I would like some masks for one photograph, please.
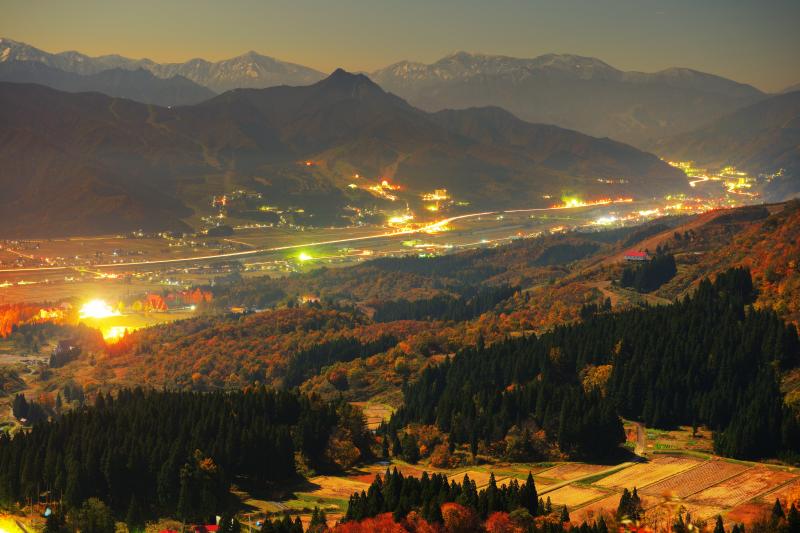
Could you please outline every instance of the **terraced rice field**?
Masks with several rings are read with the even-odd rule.
[[[664,456],[657,457],[651,461],[629,467],[602,479],[595,483],[599,486],[619,489],[636,487],[640,489],[676,474],[683,472],[700,464],[699,460],[689,458]]]
[[[540,472],[541,476],[562,481],[566,481],[576,479],[594,474],[607,469],[611,467],[604,465],[600,465],[580,463],[565,463]]]
[[[685,512],[691,514],[692,520],[696,521],[700,520],[711,521],[715,519],[718,515],[724,515],[726,511],[726,507],[720,506],[702,505],[691,503],[683,503],[681,506]]]
[[[788,483],[768,493],[761,497],[761,501],[766,503],[773,504],[776,498],[784,502],[789,501],[795,501],[800,500],[800,478],[795,481]]]
[[[750,500],[767,491],[772,487],[779,486],[796,477],[788,472],[760,467],[755,467],[689,497],[687,500],[694,503],[727,507],[732,507]]]
[[[590,523],[599,519],[600,516],[605,516],[616,513],[619,504],[620,496],[618,493],[612,493],[606,497],[584,506],[577,510],[570,510],[571,519],[576,523],[580,523],[584,522]]]
[[[712,460],[651,485],[640,491],[644,494],[655,496],[661,496],[685,498],[719,483],[733,476],[741,473],[749,467],[721,460]]]
[[[549,498],[554,506],[561,506],[565,505],[569,508],[573,508],[587,503],[593,500],[603,498],[607,493],[598,489],[590,487],[574,485],[567,485],[547,493],[542,497]],[[620,497],[616,496],[618,503]]]

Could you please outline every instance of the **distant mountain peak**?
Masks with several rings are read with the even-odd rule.
[[[320,81],[318,84],[335,85],[341,86],[345,85],[352,86],[367,86],[372,87],[378,91],[385,92],[366,75],[362,73],[356,73],[350,72],[342,68],[337,68],[326,78]]]
[[[373,84],[373,82],[365,75],[361,73],[352,73],[340,67],[334,70],[324,81],[346,82],[355,83],[366,83]]]
[[[367,76],[361,73],[353,73],[341,68],[337,68],[326,78],[314,85],[327,93],[337,93],[348,98],[354,97],[360,99],[366,96],[380,97],[389,96],[384,90]]]
[[[36,61],[64,71],[84,75],[90,75],[114,68],[130,70],[144,68],[160,78],[170,78],[176,76],[181,76],[217,92],[221,92],[235,88],[262,88],[280,85],[306,85],[318,81],[324,77],[322,73],[310,68],[276,59],[251,50],[239,56],[215,62],[211,62],[201,58],[196,58],[180,63],[170,63],[160,64],[148,59],[133,59],[113,54],[96,57],[91,57],[76,51],[49,53],[26,44],[5,38],[0,38],[0,62],[15,61]]]
[[[530,59],[463,51],[456,51],[430,64],[402,61],[372,73],[375,80],[382,84],[386,81],[423,82],[466,80],[488,76],[499,76],[519,81],[541,74],[562,76],[587,79],[616,77],[620,76],[621,72],[602,61],[596,58],[567,54],[546,54]]]

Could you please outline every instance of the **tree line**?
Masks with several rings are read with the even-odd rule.
[[[448,482],[446,475],[434,473],[430,475],[425,471],[421,477],[405,476],[395,468],[387,470],[383,477],[377,475],[367,491],[357,492],[350,497],[345,521],[358,520],[391,512],[398,521],[406,516],[411,510],[418,510],[428,522],[442,523],[441,507],[443,503],[454,502],[474,510],[484,520],[493,513],[498,511],[509,512],[519,509],[524,509],[533,517],[547,512],[547,504],[539,498],[533,477],[529,474],[526,481],[522,483],[515,479],[499,488],[492,473],[487,488],[478,491],[476,483],[466,473],[461,483],[454,481]]]
[[[137,388],[121,390],[116,396],[98,394],[93,407],[76,410],[12,436],[0,435],[0,503],[8,504],[45,497],[51,500],[61,500],[65,509],[76,510],[89,498],[98,497],[119,517],[130,515],[142,517],[175,516],[191,522],[202,522],[225,510],[229,503],[229,487],[232,481],[266,487],[288,480],[297,475],[295,458],[299,453],[313,468],[326,467],[330,435],[340,427],[344,427],[365,456],[369,456],[370,437],[362,414],[343,402],[326,402],[291,391],[276,391],[263,388],[227,393],[205,393],[146,391]]]

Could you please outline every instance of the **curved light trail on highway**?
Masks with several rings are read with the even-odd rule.
[[[445,227],[455,221],[484,216],[531,212],[573,209],[589,207],[595,207],[617,203],[616,201],[595,204],[555,207],[489,211],[477,213],[472,213],[450,217],[416,228],[397,230],[357,237],[352,237],[300,244],[295,244],[269,248],[264,248],[219,254],[137,262],[98,264],[89,266],[94,269],[112,269],[130,267],[140,267],[155,265],[245,257],[295,249],[363,241],[407,235],[440,231]],[[81,266],[56,266],[52,267],[37,267],[6,269],[0,269],[0,273],[14,273],[52,271],[71,270],[82,268]]]

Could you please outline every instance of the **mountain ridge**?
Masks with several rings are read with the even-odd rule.
[[[505,56],[457,52],[430,64],[402,61],[371,73],[371,78],[383,87],[424,110],[434,112],[442,109],[497,105],[530,122],[554,124],[600,137],[609,137],[642,147],[647,139],[690,130],[734,110],[764,98],[764,94],[754,87],[691,69],[674,67],[653,73],[620,71],[599,59],[569,54],[547,54],[528,59]]]
[[[685,67],[673,67],[650,73],[620,70],[597,58],[571,54],[550,53],[531,58],[525,58],[458,51],[429,64],[404,60],[368,73],[371,80],[422,110],[433,112],[442,110],[497,105],[530,122],[552,124],[598,137],[609,137],[645,149],[653,140],[690,131],[766,97],[764,93],[749,85]],[[51,54],[26,44],[0,38],[0,62],[16,60],[39,61],[52,67],[85,75],[113,68],[134,69],[143,68],[162,78],[180,75],[217,93],[239,88],[265,88],[283,85],[298,86],[312,84],[326,77],[319,71],[249,51],[236,57],[214,62],[197,57],[181,63],[160,64],[148,59],[131,59],[118,55],[92,57],[73,51]]]
[[[315,82],[324,77],[323,73],[304,66],[283,61],[251,51],[233,58],[214,62],[199,58],[194,58],[181,63],[158,63],[147,58],[133,59],[115,54],[92,57],[76,51],[68,51],[57,53],[49,53],[27,44],[6,38],[0,38],[0,62],[17,60],[38,61],[57,69],[84,75],[89,75],[113,68],[132,69],[144,68],[160,78],[168,78],[179,75],[218,93],[235,88],[246,87],[261,88],[278,85],[302,85]]]
[[[179,75],[166,78],[160,78],[143,68],[133,70],[114,68],[87,75],[78,74],[61,70],[36,61],[10,61],[0,63],[0,81],[19,83],[35,83],[67,92],[98,92],[114,97],[125,98],[148,104],[164,106],[187,105],[194,104],[213,97],[216,93]]]
[[[34,85],[0,84],[0,100],[12,104],[0,106],[0,139],[8,140],[0,152],[0,184],[5,192],[2,209],[5,234],[38,227],[36,213],[47,200],[51,202],[50,216],[63,216],[61,231],[120,231],[131,229],[185,228],[184,217],[207,206],[211,195],[225,193],[222,183],[260,192],[273,200],[334,210],[356,201],[359,193],[348,188],[353,172],[366,176],[388,176],[413,191],[426,191],[434,183],[473,203],[499,206],[522,202],[540,204],[544,195],[578,191],[610,195],[612,186],[598,184],[597,177],[624,176],[630,179],[625,192],[647,196],[686,189],[686,177],[654,156],[621,144],[555,128],[531,125],[503,115],[506,122],[470,110],[454,112],[460,119],[450,123],[419,110],[373,83],[367,77],[338,70],[323,81],[307,86],[233,90],[195,105],[167,109],[90,93],[69,94]],[[499,131],[495,139],[481,139],[453,125],[470,117],[484,128]],[[35,191],[43,188],[55,196],[48,200]],[[127,215],[115,218],[111,203]],[[299,163],[308,160],[319,163],[311,168]],[[538,154],[525,144],[539,144]]]

